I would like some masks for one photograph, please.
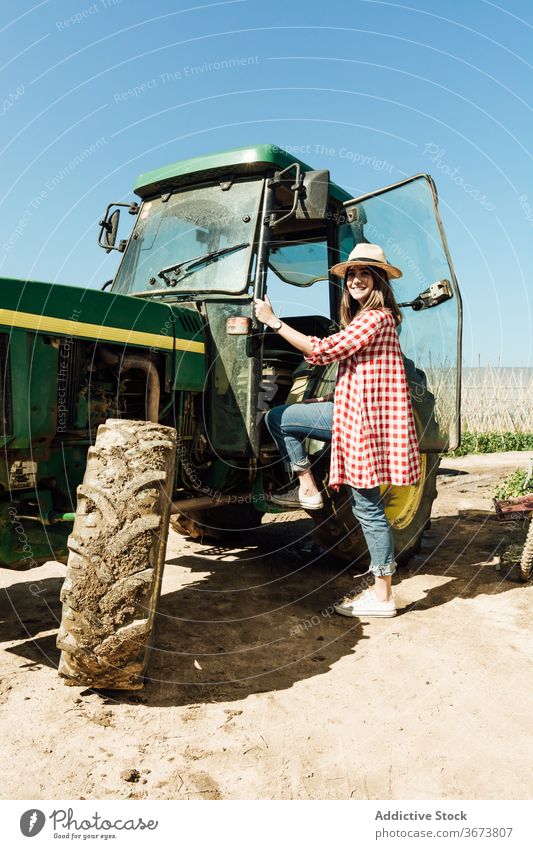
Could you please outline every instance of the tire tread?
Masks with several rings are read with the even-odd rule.
[[[90,448],[84,480],[78,489],[78,502],[73,531],[69,538],[69,556],[65,581],[61,593],[63,612],[57,643],[61,651],[59,673],[69,685],[116,689],[140,689],[147,666],[162,575],[168,529],[176,450],[176,433],[174,429],[156,423],[122,420],[109,420],[99,427],[95,446]]]

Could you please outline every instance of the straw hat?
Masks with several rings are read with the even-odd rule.
[[[332,274],[344,278],[347,268],[354,266],[372,266],[383,269],[386,273],[389,279],[394,278],[398,278],[402,276],[402,271],[398,268],[388,263],[387,259],[382,248],[378,244],[364,243],[358,243],[349,255],[348,260],[334,265],[330,270]]]

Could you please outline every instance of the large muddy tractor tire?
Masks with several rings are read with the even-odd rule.
[[[84,481],[78,488],[77,510],[73,530],[68,540],[69,554],[66,577],[61,594],[63,612],[57,642],[61,652],[59,673],[69,685],[128,690],[141,688],[147,665],[163,571],[176,457],[176,430],[156,423],[110,419],[98,428],[96,443],[89,449]]]

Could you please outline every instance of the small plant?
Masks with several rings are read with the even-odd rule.
[[[505,549],[502,552],[501,558],[503,563],[507,564],[514,563],[520,563],[522,555],[523,549],[523,542],[519,543],[515,542],[509,542]]]
[[[533,460],[531,460],[528,469],[518,469],[506,478],[496,489],[494,494],[495,500],[508,500],[533,493]]]

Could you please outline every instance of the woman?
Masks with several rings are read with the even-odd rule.
[[[348,596],[333,606],[341,615],[390,617],[397,614],[391,583],[396,568],[393,539],[380,495],[380,484],[411,485],[420,477],[420,456],[408,385],[396,328],[402,320],[389,280],[403,276],[402,272],[388,262],[380,245],[356,244],[347,261],[332,266],[331,272],[345,281],[340,313],[341,331],[323,339],[298,332],[276,317],[268,298],[255,300],[256,316],[304,354],[309,363],[319,365],[340,361],[333,403],[326,399],[313,399],[313,403],[285,405],[273,409],[267,414],[266,423],[284,458],[298,478],[299,486],[291,492],[272,495],[272,501],[283,506],[319,510],[323,504],[302,441],[308,437],[332,441],[329,487],[337,491],[342,484],[350,486],[353,497],[353,511],[362,528],[371,558],[370,570],[375,576],[374,586],[356,597]]]

